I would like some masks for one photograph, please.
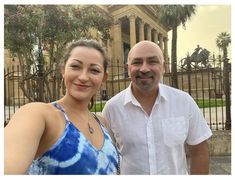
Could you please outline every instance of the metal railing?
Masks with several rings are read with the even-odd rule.
[[[223,79],[223,70],[220,66],[196,69],[181,69],[177,72],[178,84],[179,84],[178,88],[189,93],[195,100],[198,104],[204,115],[210,128],[214,130],[226,130],[226,123],[229,120],[231,127],[231,119],[225,118],[229,116],[226,112],[226,95],[224,92],[224,87],[225,83]],[[16,110],[25,104],[34,101],[39,101],[37,97],[41,95],[37,94],[40,90],[45,92],[45,89],[37,89],[40,88],[45,88],[45,86],[37,85],[37,80],[42,80],[42,79],[33,78],[23,79],[19,67],[14,67],[4,69],[4,124],[6,125]],[[95,104],[92,110],[95,112],[99,112],[103,109],[105,102],[113,96],[127,87],[131,83],[127,73],[126,66],[118,62],[117,60],[116,65],[111,64],[109,68],[109,77],[105,86],[100,89],[95,98]],[[171,76],[172,74],[168,72],[164,74],[163,83],[172,86]],[[43,78],[43,80],[47,80],[47,83],[55,82],[55,80],[60,80],[55,83],[60,84],[62,79],[49,76]],[[50,99],[47,95],[44,99],[40,100],[46,102],[56,100],[56,98]],[[22,87],[27,83],[28,87],[26,92]],[[231,80],[231,68],[228,72],[230,77],[229,84]],[[31,99],[26,93],[35,96]],[[61,90],[62,92],[64,88],[62,84]],[[61,91],[60,97],[63,95]],[[52,87],[53,89],[53,85],[48,85]]]

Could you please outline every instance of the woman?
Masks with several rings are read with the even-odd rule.
[[[96,116],[89,111],[93,97],[107,77],[106,68],[107,70],[107,61],[105,53],[101,46],[95,40],[80,40],[70,44],[67,49],[62,66],[62,73],[66,89],[66,93],[64,97],[59,100],[52,103],[30,103],[20,108],[13,116],[8,125],[4,128],[5,142],[4,146],[5,148],[5,174],[99,174],[118,174],[119,158],[116,148],[113,144],[110,136],[107,131]]]

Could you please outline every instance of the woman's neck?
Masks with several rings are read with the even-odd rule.
[[[79,101],[72,98],[70,98],[65,96],[59,100],[58,101],[59,104],[66,109],[72,112],[73,113],[81,113],[81,112],[83,113],[87,111],[87,112],[89,111],[88,107],[89,103],[88,101]]]

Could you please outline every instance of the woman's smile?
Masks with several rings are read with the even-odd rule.
[[[74,84],[76,87],[77,88],[80,90],[85,90],[91,87],[90,85],[80,84]]]

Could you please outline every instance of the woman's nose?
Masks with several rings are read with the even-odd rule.
[[[89,79],[88,75],[87,70],[83,69],[85,70],[82,70],[80,74],[78,75],[78,79],[81,81],[87,81]]]

